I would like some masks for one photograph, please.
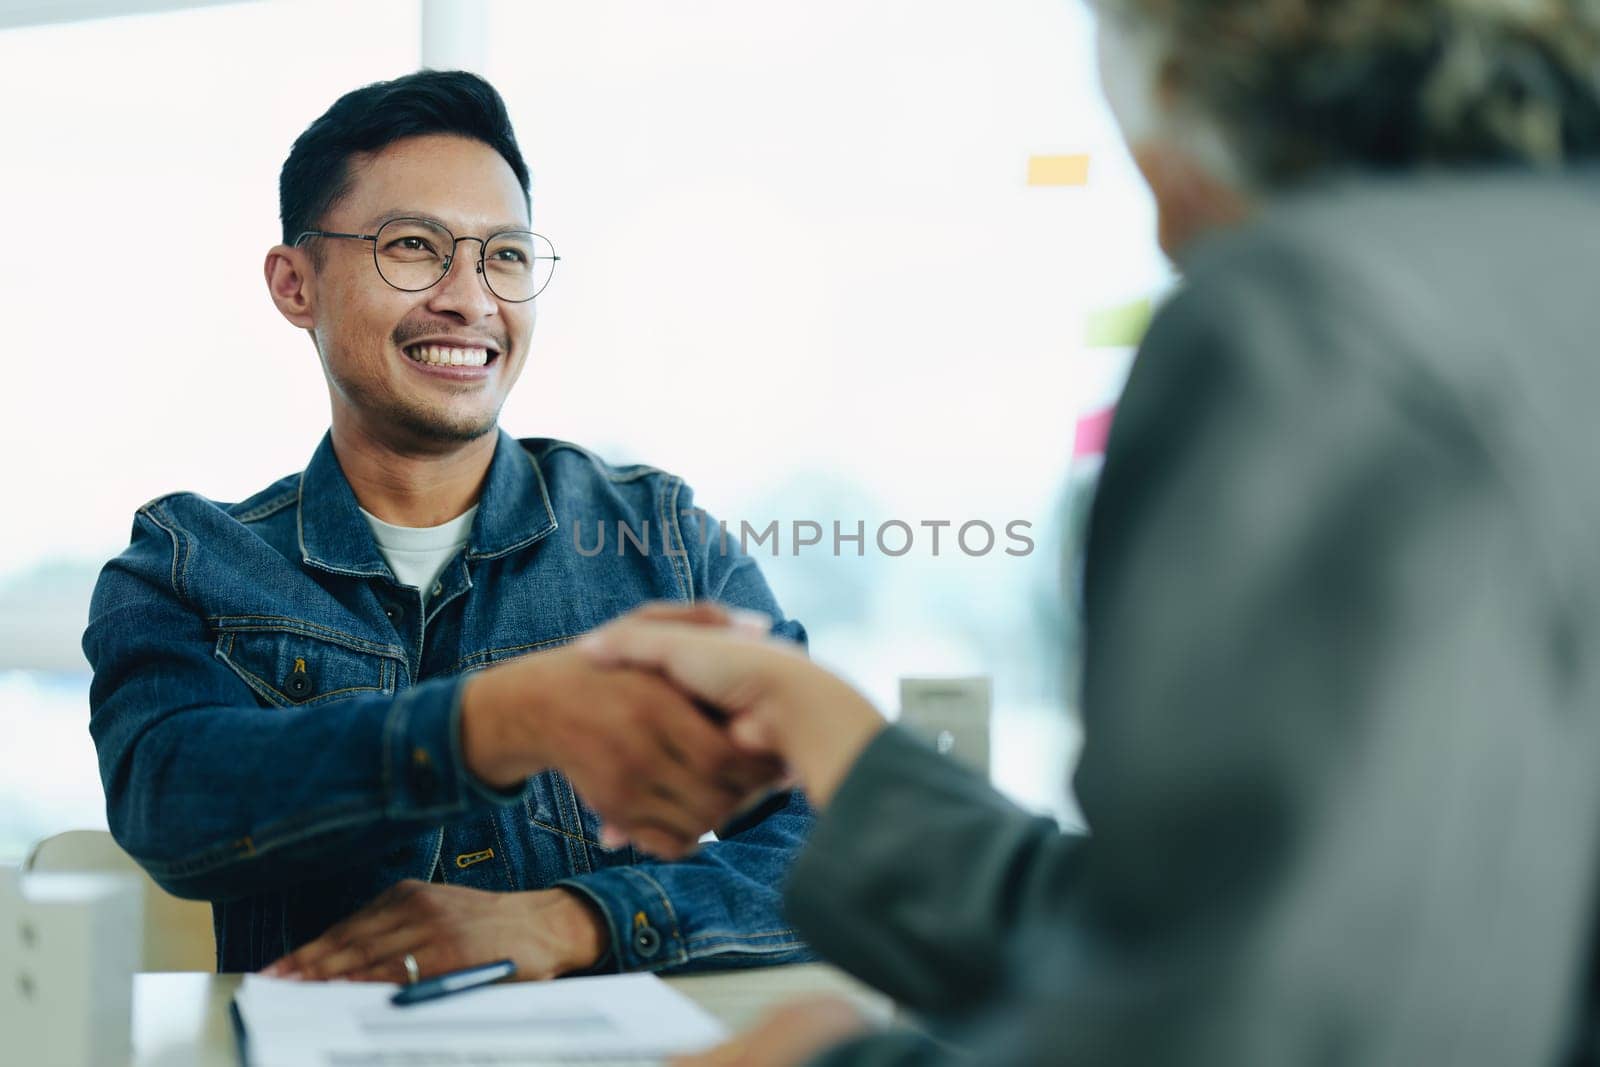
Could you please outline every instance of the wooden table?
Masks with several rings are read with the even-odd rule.
[[[236,1045],[229,1013],[229,1002],[241,979],[237,974],[178,973],[146,973],[135,976],[133,1007],[134,1067],[237,1067]],[[667,978],[668,982],[734,1031],[747,1027],[770,1007],[791,997],[825,993],[845,994],[877,1018],[888,1020],[893,1008],[887,999],[834,968],[818,963]]]

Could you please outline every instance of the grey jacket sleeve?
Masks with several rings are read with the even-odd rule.
[[[795,866],[785,901],[790,919],[821,955],[919,1013],[935,1015],[971,1010],[992,991],[1004,963],[1008,932],[1020,917],[1047,915],[1061,904],[1075,864],[1077,839],[1062,835],[1053,821],[1023,813],[994,791],[981,777],[948,759],[898,727],[890,727],[870,744],[839,790]]]
[[[809,1063],[806,1067],[959,1067],[975,1067],[976,1061],[957,1049],[936,1042],[923,1034],[907,1030],[896,1030],[868,1036],[839,1045]]]

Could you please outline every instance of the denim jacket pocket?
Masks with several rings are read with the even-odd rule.
[[[400,669],[394,657],[381,646],[322,628],[286,620],[267,621],[251,619],[213,622],[218,633],[214,655],[233,670],[266,704],[286,707],[303,706],[372,693],[394,693]]]

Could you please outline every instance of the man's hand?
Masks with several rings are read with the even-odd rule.
[[[630,840],[647,852],[673,860],[694,850],[702,833],[720,826],[754,795],[780,780],[781,766],[776,760],[737,749],[717,723],[675,687],[653,673],[605,667],[571,646],[527,656],[485,670],[468,680],[462,691],[461,734],[465,764],[482,779],[499,788],[512,788],[528,776],[553,766],[572,780],[579,794],[605,820],[609,841]],[[714,606],[653,605],[639,610],[638,617],[734,633],[766,628],[764,622]]]
[[[871,1030],[871,1023],[850,1001],[839,997],[818,997],[792,1002],[775,1009],[749,1030],[705,1053],[671,1060],[672,1067],[794,1067],[808,1062],[833,1045]]]
[[[422,978],[505,958],[515,960],[518,980],[546,979],[596,964],[605,950],[609,938],[598,915],[580,897],[563,889],[501,893],[409,880],[396,884],[358,912],[330,928],[323,935],[265,968],[262,974],[308,980],[407,981],[404,955],[412,953]]]
[[[684,624],[635,613],[623,617],[583,638],[578,647],[596,664],[610,668],[631,667],[663,676],[689,697],[729,717],[728,734],[745,752],[768,752],[781,759],[800,780],[813,804],[824,806],[858,755],[885,724],[869,702],[842,680],[805,658],[789,643],[734,630]]]

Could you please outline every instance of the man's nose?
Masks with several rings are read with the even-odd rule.
[[[477,253],[477,245],[464,242],[458,245],[444,276],[430,291],[429,307],[433,310],[454,313],[466,321],[473,321],[496,314],[498,310],[498,302],[488,287],[482,272],[481,258]]]

